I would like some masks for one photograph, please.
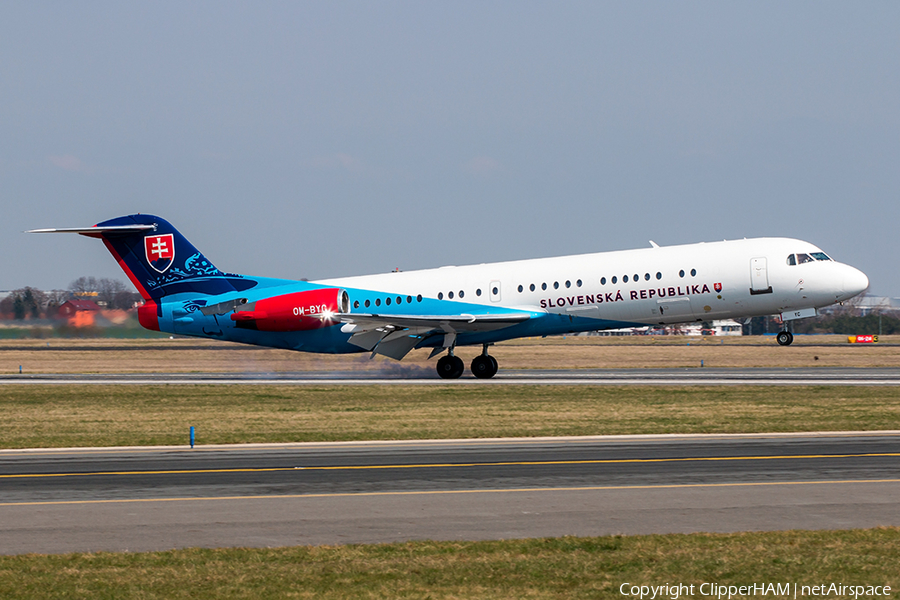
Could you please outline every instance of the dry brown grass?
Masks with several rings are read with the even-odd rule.
[[[503,369],[667,368],[699,366],[701,359],[707,367],[900,367],[900,336],[884,337],[879,345],[848,345],[845,336],[798,337],[791,347],[778,347],[772,337],[736,338],[589,338],[569,336],[565,338],[527,339],[499,344],[491,349]],[[414,351],[401,363],[380,357],[370,360],[367,353],[346,355],[323,355],[255,347],[216,341],[187,339],[157,340],[53,340],[6,340],[0,344],[0,373],[17,373],[21,364],[25,373],[149,373],[212,372],[254,373],[267,372],[423,369],[433,370],[434,360],[428,361],[429,350]],[[467,363],[480,352],[480,348],[459,348],[458,353]]]
[[[0,448],[186,444],[188,428],[195,425],[199,444],[224,443],[518,437],[625,434],[775,432],[900,429],[900,387],[797,386],[785,389],[762,386],[688,387],[506,385],[502,386],[327,385],[304,386],[290,385],[231,386],[227,385],[126,386],[120,385],[14,385],[0,385]]]

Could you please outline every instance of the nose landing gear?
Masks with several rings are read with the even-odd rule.
[[[777,334],[776,340],[778,344],[782,346],[786,346],[790,345],[793,341],[793,334],[787,330],[783,330]]]

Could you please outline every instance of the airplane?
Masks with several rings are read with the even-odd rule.
[[[299,281],[238,275],[220,271],[165,219],[137,213],[82,228],[35,229],[28,233],[74,233],[101,239],[145,301],[138,309],[140,325],[150,330],[300,351],[323,353],[368,352],[400,360],[413,349],[432,348],[429,358],[447,352],[436,364],[440,378],[457,379],[464,373],[464,362],[454,354],[457,346],[483,346],[469,366],[474,377],[488,379],[498,372],[498,362],[487,350],[495,343],[516,338],[780,314],[784,325],[776,340],[783,347],[794,341],[789,322],[817,315],[820,308],[848,300],[868,289],[868,277],[856,268],[838,262],[809,242],[786,238],[759,238],[661,247],[651,241],[649,248],[337,278],[317,281]]]

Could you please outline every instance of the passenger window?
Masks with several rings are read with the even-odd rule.
[[[661,280],[662,276],[662,274],[661,272],[657,272],[656,277],[657,280]]]
[[[370,300],[366,299],[364,304],[366,308],[370,307]]]
[[[391,303],[391,299],[389,296],[387,299],[386,297],[385,303],[386,305],[390,305]]]
[[[559,288],[559,284],[560,283],[556,282],[555,281],[553,285],[554,289],[558,289]]]
[[[572,287],[571,286],[571,282],[567,280],[565,283],[565,287],[568,288]]]
[[[680,270],[679,273],[679,275],[682,279],[685,275],[685,271],[684,270]]]
[[[633,279],[634,282],[638,282],[640,278],[638,274],[634,274]]]
[[[615,276],[613,276],[611,280],[612,284],[616,284],[617,282],[617,277]]]
[[[530,284],[530,291],[534,292],[535,290],[535,284],[531,283],[533,284]]]
[[[476,296],[480,297],[482,293],[481,289],[479,288],[477,289],[476,290]],[[520,292],[521,290],[521,285],[520,287]]]
[[[422,295],[417,295],[417,302],[422,302],[423,298]]]
[[[381,302],[380,298],[375,300],[375,305],[378,306],[380,306]]]
[[[601,277],[600,282],[601,285],[605,285],[606,283],[606,279],[605,277]]]
[[[578,287],[582,287],[583,283],[581,279],[578,279],[576,282],[576,286]]]
[[[695,277],[697,273],[696,269],[692,269],[691,272],[691,276],[694,277]]]
[[[496,287],[495,286],[492,290],[493,295],[495,296],[499,295],[499,289]]]
[[[519,285],[518,288],[518,292],[521,293],[522,293],[524,289],[522,285]]]
[[[459,293],[459,297],[462,298],[464,297],[464,291],[461,290]]]
[[[455,298],[454,297],[454,292],[450,291],[448,294],[448,298],[451,299]]]
[[[649,281],[651,277],[649,273],[645,273],[644,279],[648,281]]]
[[[796,263],[796,258],[794,254],[792,254],[787,257],[787,264],[790,266],[794,266],[798,263]]]
[[[438,299],[441,300],[443,299],[443,294],[444,293],[440,292],[438,294]]]
[[[355,303],[353,304],[354,308],[359,308],[360,304],[358,300],[353,302]]]
[[[407,296],[406,300],[410,305],[412,302],[412,298],[411,296]]]
[[[624,283],[628,283],[629,279],[628,275],[624,275],[626,276],[623,276],[623,281]]]
[[[399,306],[399,304],[402,304],[402,298],[403,297],[399,296],[396,298],[396,302]]]
[[[541,286],[542,290],[546,290],[547,289],[547,285],[548,284],[544,283],[543,282]]]

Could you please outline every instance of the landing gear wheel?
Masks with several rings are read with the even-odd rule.
[[[473,375],[477,378],[487,379],[493,377],[496,373],[498,369],[498,364],[495,358],[489,355],[482,354],[473,359],[470,366]]]
[[[793,341],[793,334],[788,331],[782,331],[778,333],[776,339],[778,344],[784,346],[790,345]]]
[[[441,358],[437,364],[437,371],[440,377],[444,379],[455,379],[460,377],[464,370],[464,363],[459,357],[447,355]]]

